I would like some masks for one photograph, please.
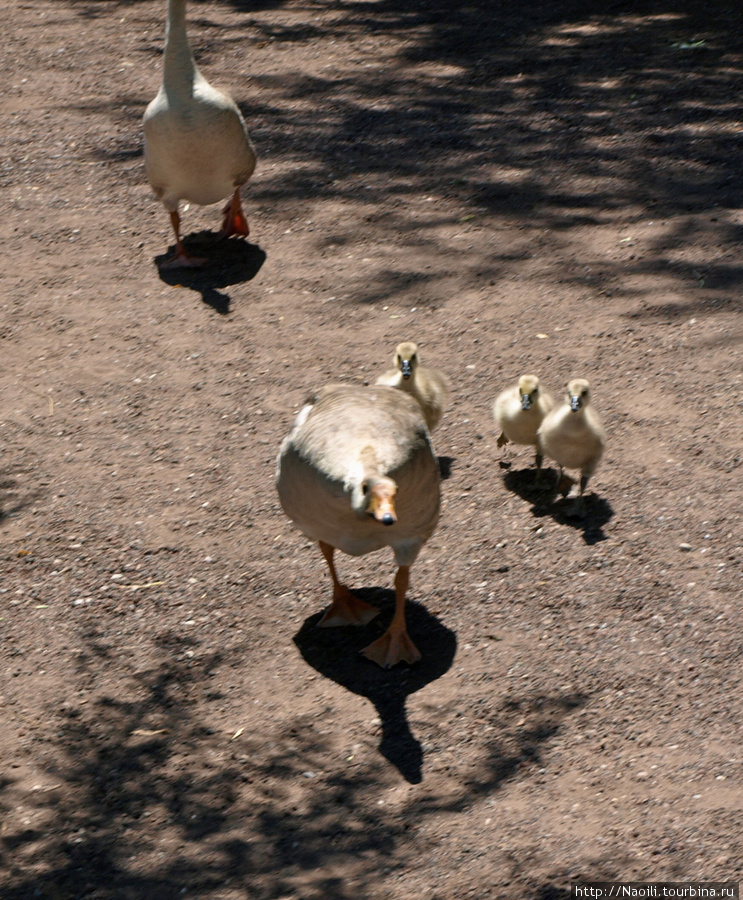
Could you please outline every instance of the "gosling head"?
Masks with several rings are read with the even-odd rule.
[[[397,347],[393,360],[394,364],[400,371],[404,379],[409,379],[413,374],[415,368],[420,361],[417,345],[413,342],[401,342]]]
[[[520,395],[522,410],[529,410],[539,397],[540,386],[538,377],[533,375],[523,375],[519,380],[518,386]]]
[[[395,524],[397,517],[395,507],[395,499],[397,492],[397,485],[392,479],[385,477],[366,479],[361,483],[361,491],[364,498],[364,512],[376,521],[387,526]]]
[[[567,401],[570,405],[571,411],[577,412],[588,404],[589,400],[589,381],[579,378],[570,381],[567,386]]]

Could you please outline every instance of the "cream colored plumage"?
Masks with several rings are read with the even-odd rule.
[[[582,495],[604,452],[606,436],[598,416],[589,404],[590,398],[589,381],[579,378],[568,382],[565,403],[554,408],[548,413],[538,431],[539,448],[559,465],[559,479],[562,480],[563,468],[580,469],[581,475],[579,491]]]
[[[409,571],[425,541],[433,534],[438,520],[440,502],[439,469],[421,411],[414,398],[385,386],[360,387],[343,385],[327,388],[300,412],[288,437],[283,441],[277,462],[276,483],[281,504],[288,517],[308,538],[318,541],[333,581],[333,602],[320,625],[366,624],[379,610],[355,597],[339,580],[332,560],[335,548],[355,557],[389,546],[393,550],[398,569],[395,579],[396,609],[388,631],[364,650],[366,656],[386,668],[402,660],[413,664],[421,655],[406,632],[405,608]]]
[[[239,189],[252,175],[256,162],[255,152],[239,109],[230,97],[210,85],[198,69],[188,43],[186,24],[186,0],[168,0],[162,84],[158,93],[144,112],[145,158],[146,174],[155,194],[169,212],[176,239],[176,253],[167,265],[200,265],[204,261],[190,257],[184,249],[180,235],[179,200],[206,205],[231,197],[225,209],[221,235],[228,236],[232,234],[247,235],[250,229],[241,207]]]
[[[501,430],[497,443],[497,447],[503,447],[509,442],[521,445],[530,445],[536,448],[536,468],[541,469],[542,457],[537,440],[537,432],[545,416],[554,406],[554,400],[549,393],[543,391],[538,376],[526,374],[521,376],[517,384],[503,391],[496,399],[493,408],[494,419]]]
[[[393,359],[394,368],[386,371],[376,380],[377,384],[390,386],[406,392],[415,397],[423,411],[429,431],[433,431],[437,426],[448,404],[450,391],[448,379],[441,371],[423,366],[417,346],[414,342],[403,342],[398,344]]]

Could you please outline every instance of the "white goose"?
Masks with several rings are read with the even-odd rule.
[[[413,342],[403,342],[397,345],[393,360],[394,368],[388,370],[377,378],[376,384],[391,386],[414,396],[422,408],[429,431],[433,431],[437,426],[448,404],[450,391],[447,377],[439,370],[423,366],[417,345]]]
[[[530,445],[536,447],[536,463],[539,477],[543,459],[537,440],[537,432],[545,416],[554,407],[554,401],[550,394],[542,390],[538,376],[526,374],[521,376],[517,384],[503,391],[496,399],[493,408],[494,419],[502,431],[496,443],[499,448],[510,442],[521,445]]]
[[[333,582],[333,601],[319,625],[367,624],[380,611],[354,596],[339,579],[332,559],[336,548],[355,557],[389,546],[393,550],[398,569],[395,579],[396,607],[389,629],[362,652],[384,668],[403,660],[412,664],[422,657],[407,633],[405,608],[410,569],[426,540],[433,534],[438,520],[440,503],[439,468],[420,407],[412,397],[386,386],[340,386],[327,388],[299,413],[292,430],[283,442],[277,462],[276,483],[281,504],[288,517],[308,538],[318,541]]]
[[[178,206],[181,199],[205,206],[231,197],[225,209],[221,234],[246,236],[250,231],[241,207],[239,188],[247,182],[255,169],[256,157],[244,120],[235,102],[230,97],[211,86],[199,71],[189,47],[186,26],[186,0],[168,0],[162,86],[144,113],[145,163],[147,177],[156,196],[169,212],[176,241],[176,254],[166,263],[166,267],[202,265],[204,261],[189,256],[181,243]]]
[[[579,493],[581,497],[604,452],[606,436],[598,416],[589,404],[590,398],[589,382],[581,377],[568,382],[565,403],[552,409],[545,417],[538,431],[539,449],[559,464],[558,489],[563,481],[563,468],[572,468],[581,470]]]

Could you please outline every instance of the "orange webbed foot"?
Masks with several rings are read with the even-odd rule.
[[[412,665],[422,660],[422,656],[406,631],[396,632],[389,630],[378,639],[361,651],[367,658],[384,668],[389,668],[402,661]]]
[[[168,259],[163,262],[159,267],[163,270],[171,270],[181,268],[200,268],[207,263],[207,258],[189,256],[185,251],[180,253],[178,252]]]
[[[335,627],[349,625],[366,625],[376,617],[380,611],[375,607],[358,598],[342,585],[340,590],[335,594],[331,605],[318,623],[318,627]]]
[[[220,233],[221,237],[229,237],[235,235],[247,237],[250,232],[248,221],[242,210],[238,195],[237,198],[233,197],[223,209],[224,217],[222,227]]]

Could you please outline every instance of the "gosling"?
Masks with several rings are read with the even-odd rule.
[[[552,409],[546,416],[537,433],[539,450],[559,465],[558,490],[563,480],[563,468],[579,469],[581,473],[579,493],[581,500],[590,478],[596,469],[605,449],[606,435],[598,416],[590,405],[589,381],[579,378],[568,382],[565,403]]]
[[[546,415],[554,407],[555,402],[551,395],[541,389],[539,378],[534,375],[526,374],[521,376],[517,384],[503,391],[496,399],[493,408],[494,420],[501,430],[496,444],[500,449],[510,442],[520,445],[529,445],[535,447],[536,453],[537,478],[540,477],[543,458],[537,439],[537,432]]]
[[[429,432],[433,432],[439,423],[448,404],[450,392],[448,379],[441,371],[421,365],[421,359],[417,345],[413,342],[403,342],[397,345],[393,360],[394,367],[377,378],[376,384],[390,386],[411,394],[418,402],[423,412]]]

